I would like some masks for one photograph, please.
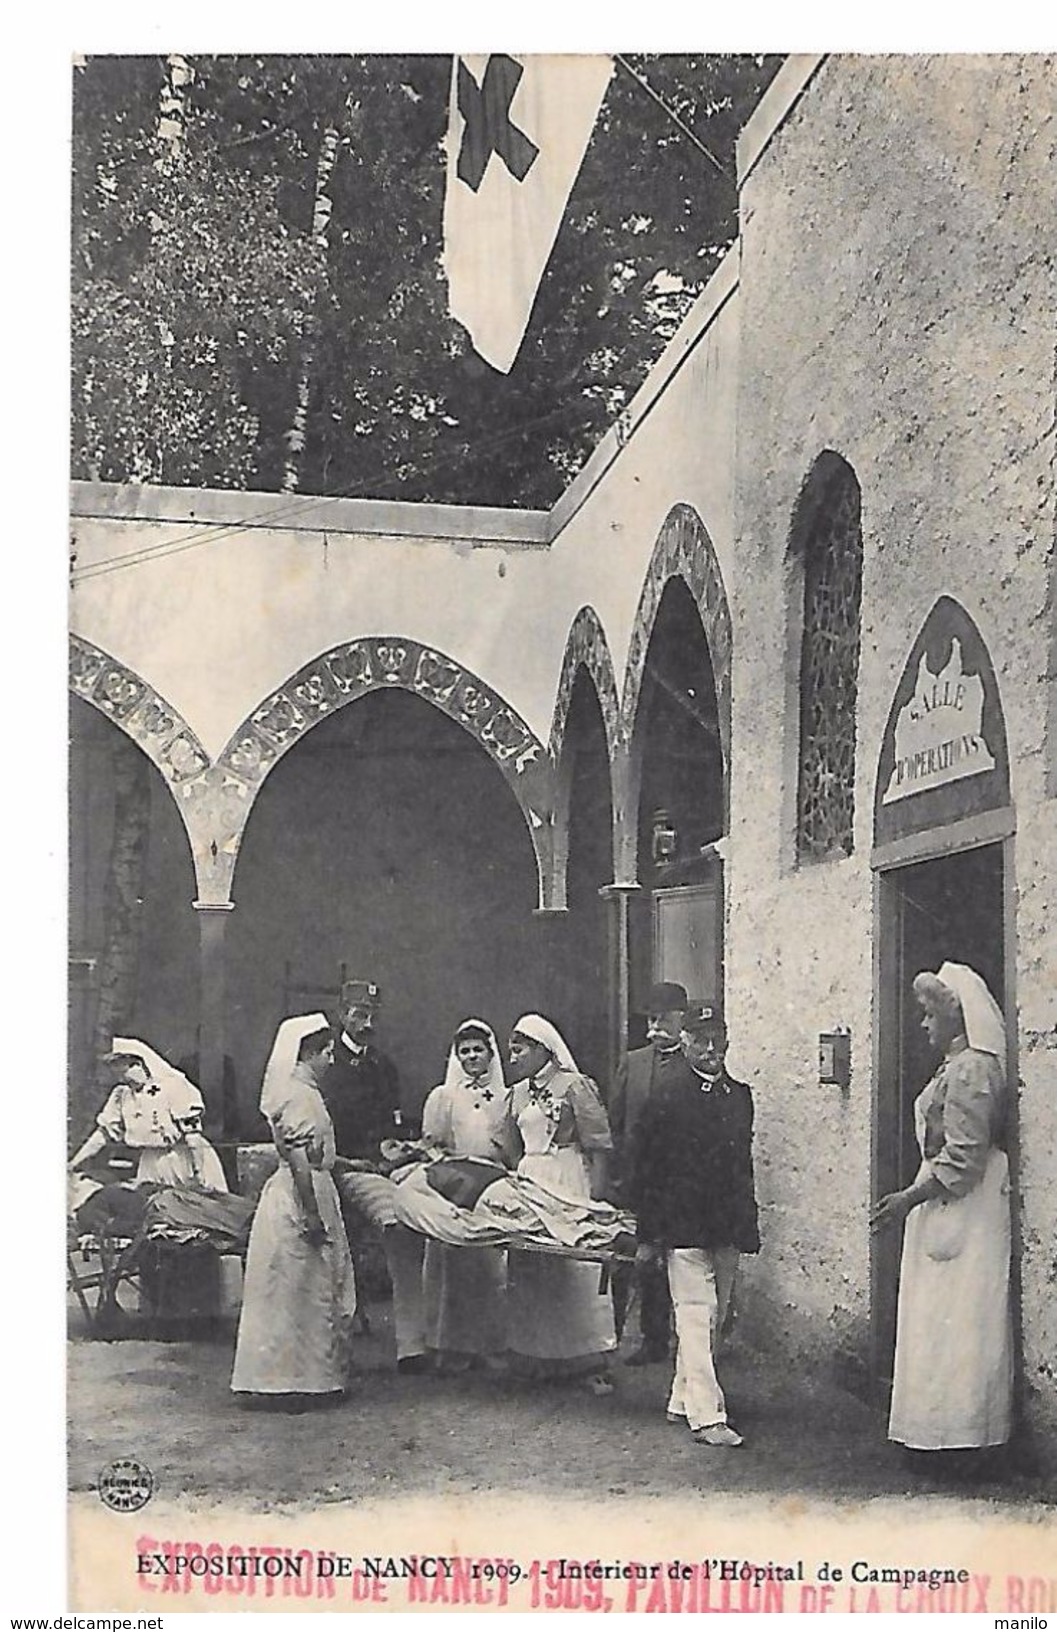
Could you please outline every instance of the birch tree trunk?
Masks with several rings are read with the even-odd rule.
[[[186,132],[186,89],[194,81],[194,69],[188,58],[173,53],[166,58],[166,73],[159,99],[159,116],[155,140],[157,152],[155,167],[164,170],[173,168],[180,161]]]
[[[311,312],[306,325],[296,394],[293,421],[286,438],[288,452],[281,487],[283,492],[294,492],[298,489],[301,457],[305,446],[307,414],[316,341],[316,326]],[[325,267],[329,240],[329,229],[332,211],[332,200],[328,191],[338,152],[340,132],[336,124],[324,128],[317,165],[312,226],[312,236],[321,253]]]

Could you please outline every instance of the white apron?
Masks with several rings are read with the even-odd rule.
[[[600,1291],[599,1265],[512,1252],[510,1259],[508,1306],[509,1347],[514,1353],[540,1360],[584,1360],[611,1352],[617,1346],[611,1297]],[[590,1198],[589,1174],[583,1155],[574,1146],[554,1147],[554,1126],[539,1106],[530,1104],[520,1114],[517,1121],[525,1149],[517,1170],[520,1177],[530,1178],[549,1190],[574,1201]]]
[[[985,1447],[1006,1443],[1011,1431],[1012,1389],[1012,1342],[1009,1285],[1010,1262],[1010,1212],[1008,1162],[1005,1152],[992,1147],[981,1182],[963,1197],[932,1199],[913,1209],[906,1220],[900,1273],[894,1379],[888,1437],[913,1449],[932,1450]],[[933,1078],[915,1102],[915,1122],[919,1147],[924,1151],[925,1113],[936,1086]],[[931,1169],[924,1162],[917,1177],[927,1177]]]
[[[356,1292],[353,1262],[330,1169],[334,1160],[334,1135],[329,1116],[316,1088],[294,1080],[271,1119],[280,1145],[280,1165],[264,1186],[255,1212],[247,1253],[242,1306],[231,1389],[252,1394],[324,1394],[342,1391],[347,1383]],[[321,1246],[304,1237],[302,1210],[290,1164],[282,1155],[282,1139],[303,1144],[308,1152],[315,1198],[327,1238]]]

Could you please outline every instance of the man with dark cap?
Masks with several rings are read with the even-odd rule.
[[[379,985],[366,980],[349,980],[341,988],[338,1023],[334,1032],[334,1059],[322,1079],[321,1092],[334,1125],[336,1149],[341,1158],[377,1161],[381,1140],[402,1136],[398,1074],[391,1060],[370,1041],[381,1000]]]
[[[321,1081],[321,1090],[334,1126],[337,1155],[352,1163],[378,1163],[381,1141],[408,1136],[402,1122],[397,1067],[371,1040],[381,1000],[380,986],[368,980],[347,980],[341,988],[338,1023],[334,1030],[334,1058]],[[381,1243],[392,1288],[398,1359],[401,1370],[424,1369],[426,1362],[421,1291],[422,1242],[406,1230],[384,1230]],[[343,1217],[354,1260],[358,1284],[363,1292],[375,1281],[383,1280],[377,1232],[352,1201],[341,1183],[339,1161],[338,1185]],[[362,1311],[359,1318],[364,1331],[368,1325]]]
[[[715,1372],[714,1351],[730,1303],[740,1253],[757,1253],[760,1244],[752,1158],[753,1106],[750,1088],[726,1072],[727,1030],[715,1005],[694,1004],[687,1010],[681,1035],[680,1057],[667,1073],[638,1137],[628,1199],[638,1218],[639,1260],[664,1259],[674,1312],[677,1341],[675,1376],[668,1404],[669,1421],[688,1423],[695,1441],[709,1446],[736,1447],[744,1441],[727,1419],[725,1399]]]
[[[638,1133],[668,1068],[680,1057],[680,1033],[689,998],[684,987],[672,981],[654,984],[648,998],[647,1046],[627,1052],[618,1070],[608,1106],[615,1156],[614,1165],[616,1199],[624,1201],[632,1168]],[[641,1345],[624,1363],[639,1367],[668,1359],[670,1343],[671,1309],[664,1265],[658,1259],[640,1263],[635,1273],[639,1286]],[[628,1272],[618,1272],[612,1284],[618,1324],[622,1327],[630,1289]]]

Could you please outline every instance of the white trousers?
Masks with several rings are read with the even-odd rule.
[[[726,1421],[725,1399],[715,1371],[714,1351],[727,1314],[740,1255],[735,1247],[713,1248],[673,1248],[667,1252],[667,1268],[677,1339],[675,1373],[667,1412],[687,1419],[691,1430]]]

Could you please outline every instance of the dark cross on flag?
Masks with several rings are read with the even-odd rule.
[[[524,71],[523,66],[505,54],[489,56],[480,88],[461,59],[458,63],[458,108],[465,122],[457,166],[457,176],[474,192],[478,192],[493,151],[497,154],[517,181],[523,181],[540,150],[510,119],[510,106]]]

